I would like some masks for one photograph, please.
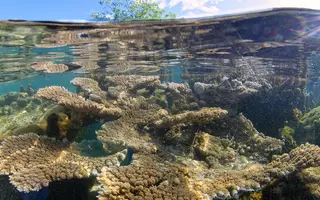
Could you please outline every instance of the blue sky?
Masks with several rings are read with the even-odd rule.
[[[0,3],[1,9],[0,16],[0,20],[13,19],[38,20],[86,20],[90,19],[90,14],[94,12],[99,12],[102,8],[98,2],[100,0],[4,0]],[[240,0],[155,0],[163,7],[177,14],[179,18],[183,17],[185,18],[202,17],[227,14],[244,12],[270,8],[273,7],[302,7],[307,8],[320,9],[320,0]]]

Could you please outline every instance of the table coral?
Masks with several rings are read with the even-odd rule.
[[[112,86],[123,86],[127,89],[129,90],[133,89],[137,89],[145,87],[155,86],[160,84],[159,76],[148,76],[132,75],[128,76],[124,75],[120,75],[118,76],[109,76],[105,77],[105,82],[109,87]]]
[[[158,127],[171,127],[175,125],[184,123],[187,124],[202,124],[209,123],[214,120],[220,119],[226,116],[227,116],[228,112],[227,110],[224,110],[220,108],[203,108],[198,111],[187,111],[183,113],[170,116],[170,115],[166,116],[159,120],[154,122],[154,124]]]
[[[40,88],[37,93],[37,96],[54,101],[60,105],[64,106],[72,110],[74,110],[80,112],[91,113],[98,116],[103,117],[109,116],[120,117],[121,115],[121,109],[114,107],[105,107],[105,105],[97,103],[93,101],[84,99],[84,98],[68,91],[68,90],[63,87],[57,86],[49,86],[51,87]]]
[[[188,171],[181,166],[168,163],[154,155],[149,156],[135,155],[133,163],[130,165],[117,168],[103,168],[102,172],[98,177],[99,182],[103,185],[103,189],[98,195],[99,200],[114,199],[181,199],[201,199],[195,192],[189,190],[189,184],[186,176]]]
[[[71,84],[79,87],[83,90],[88,91],[101,91],[101,87],[100,89],[98,82],[90,78],[77,77],[75,78],[70,82]]]
[[[162,116],[160,107],[156,105],[151,104],[147,104],[144,100],[140,98],[129,102],[122,102],[126,104],[123,107],[123,113],[122,117],[114,121],[106,122],[97,133],[98,139],[102,141],[107,151],[111,152],[115,152],[119,150],[127,147],[131,147],[135,151],[152,153],[152,152],[156,151],[156,147],[150,140],[146,135],[140,134],[139,130],[153,120],[158,118],[158,116]]]
[[[110,156],[93,158],[81,156],[71,149],[70,148],[70,142],[63,142],[44,136],[39,136],[33,133],[30,133],[19,136],[12,136],[3,141],[0,147],[0,158],[2,162],[0,164],[0,173],[2,174],[9,175],[11,183],[20,191],[28,192],[37,190],[47,186],[50,182],[60,180],[66,179],[87,177],[91,174],[96,174],[105,166],[111,167],[114,166],[120,166],[120,162],[125,159],[126,150],[122,151]]]

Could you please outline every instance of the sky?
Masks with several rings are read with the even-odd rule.
[[[0,7],[0,20],[14,19],[35,20],[48,20],[71,21],[80,22],[84,20],[91,20],[91,13],[97,12],[101,12],[102,8],[98,0],[1,0]],[[320,0],[299,0],[301,1],[293,0],[156,0],[162,8],[177,14],[177,18],[190,18],[214,16],[221,15],[239,13],[261,10],[277,7],[296,7],[305,8],[320,9]]]

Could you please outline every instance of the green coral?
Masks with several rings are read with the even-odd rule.
[[[311,124],[313,124],[320,125],[320,106],[318,107],[317,107],[313,109],[304,115],[299,122],[302,124],[306,125]]]
[[[286,140],[292,144],[293,142],[294,144],[293,134],[294,136],[295,131],[294,129],[289,127],[290,126],[286,126],[282,129],[281,133],[282,137],[286,139]]]

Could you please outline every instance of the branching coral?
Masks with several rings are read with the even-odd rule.
[[[195,193],[189,190],[186,176],[188,171],[181,166],[165,162],[156,156],[154,155],[149,156],[135,155],[133,163],[130,165],[117,168],[103,168],[102,172],[98,177],[99,182],[103,185],[103,189],[100,193],[98,197],[100,200],[115,199],[168,199],[201,199]]]
[[[0,147],[0,158],[2,162],[0,164],[0,173],[2,174],[9,175],[11,183],[16,186],[18,190],[27,192],[41,189],[43,187],[48,186],[49,183],[53,181],[65,179],[86,177],[92,174],[97,174],[102,168],[104,166],[112,167],[113,166],[119,166],[121,161],[125,159],[126,150],[107,157],[95,158],[84,157],[77,154],[69,148],[70,143],[57,141],[54,139],[43,136],[39,136],[33,133],[30,133],[19,136],[12,136],[3,141]]]
[[[184,123],[187,124],[205,124],[215,120],[220,119],[228,115],[228,111],[224,110],[220,108],[202,108],[201,110],[197,111],[189,111],[179,114],[171,116],[166,116],[160,120],[155,121],[154,124],[158,127],[171,127],[175,125]]]
[[[39,89],[37,93],[38,96],[47,99],[52,100],[61,105],[73,110],[80,112],[92,113],[93,114],[101,117],[110,116],[120,117],[121,115],[121,109],[113,107],[106,108],[105,105],[101,104],[95,102],[90,100],[86,100],[82,97],[70,92],[66,89],[64,87],[56,86],[49,86],[51,87],[47,87]]]

